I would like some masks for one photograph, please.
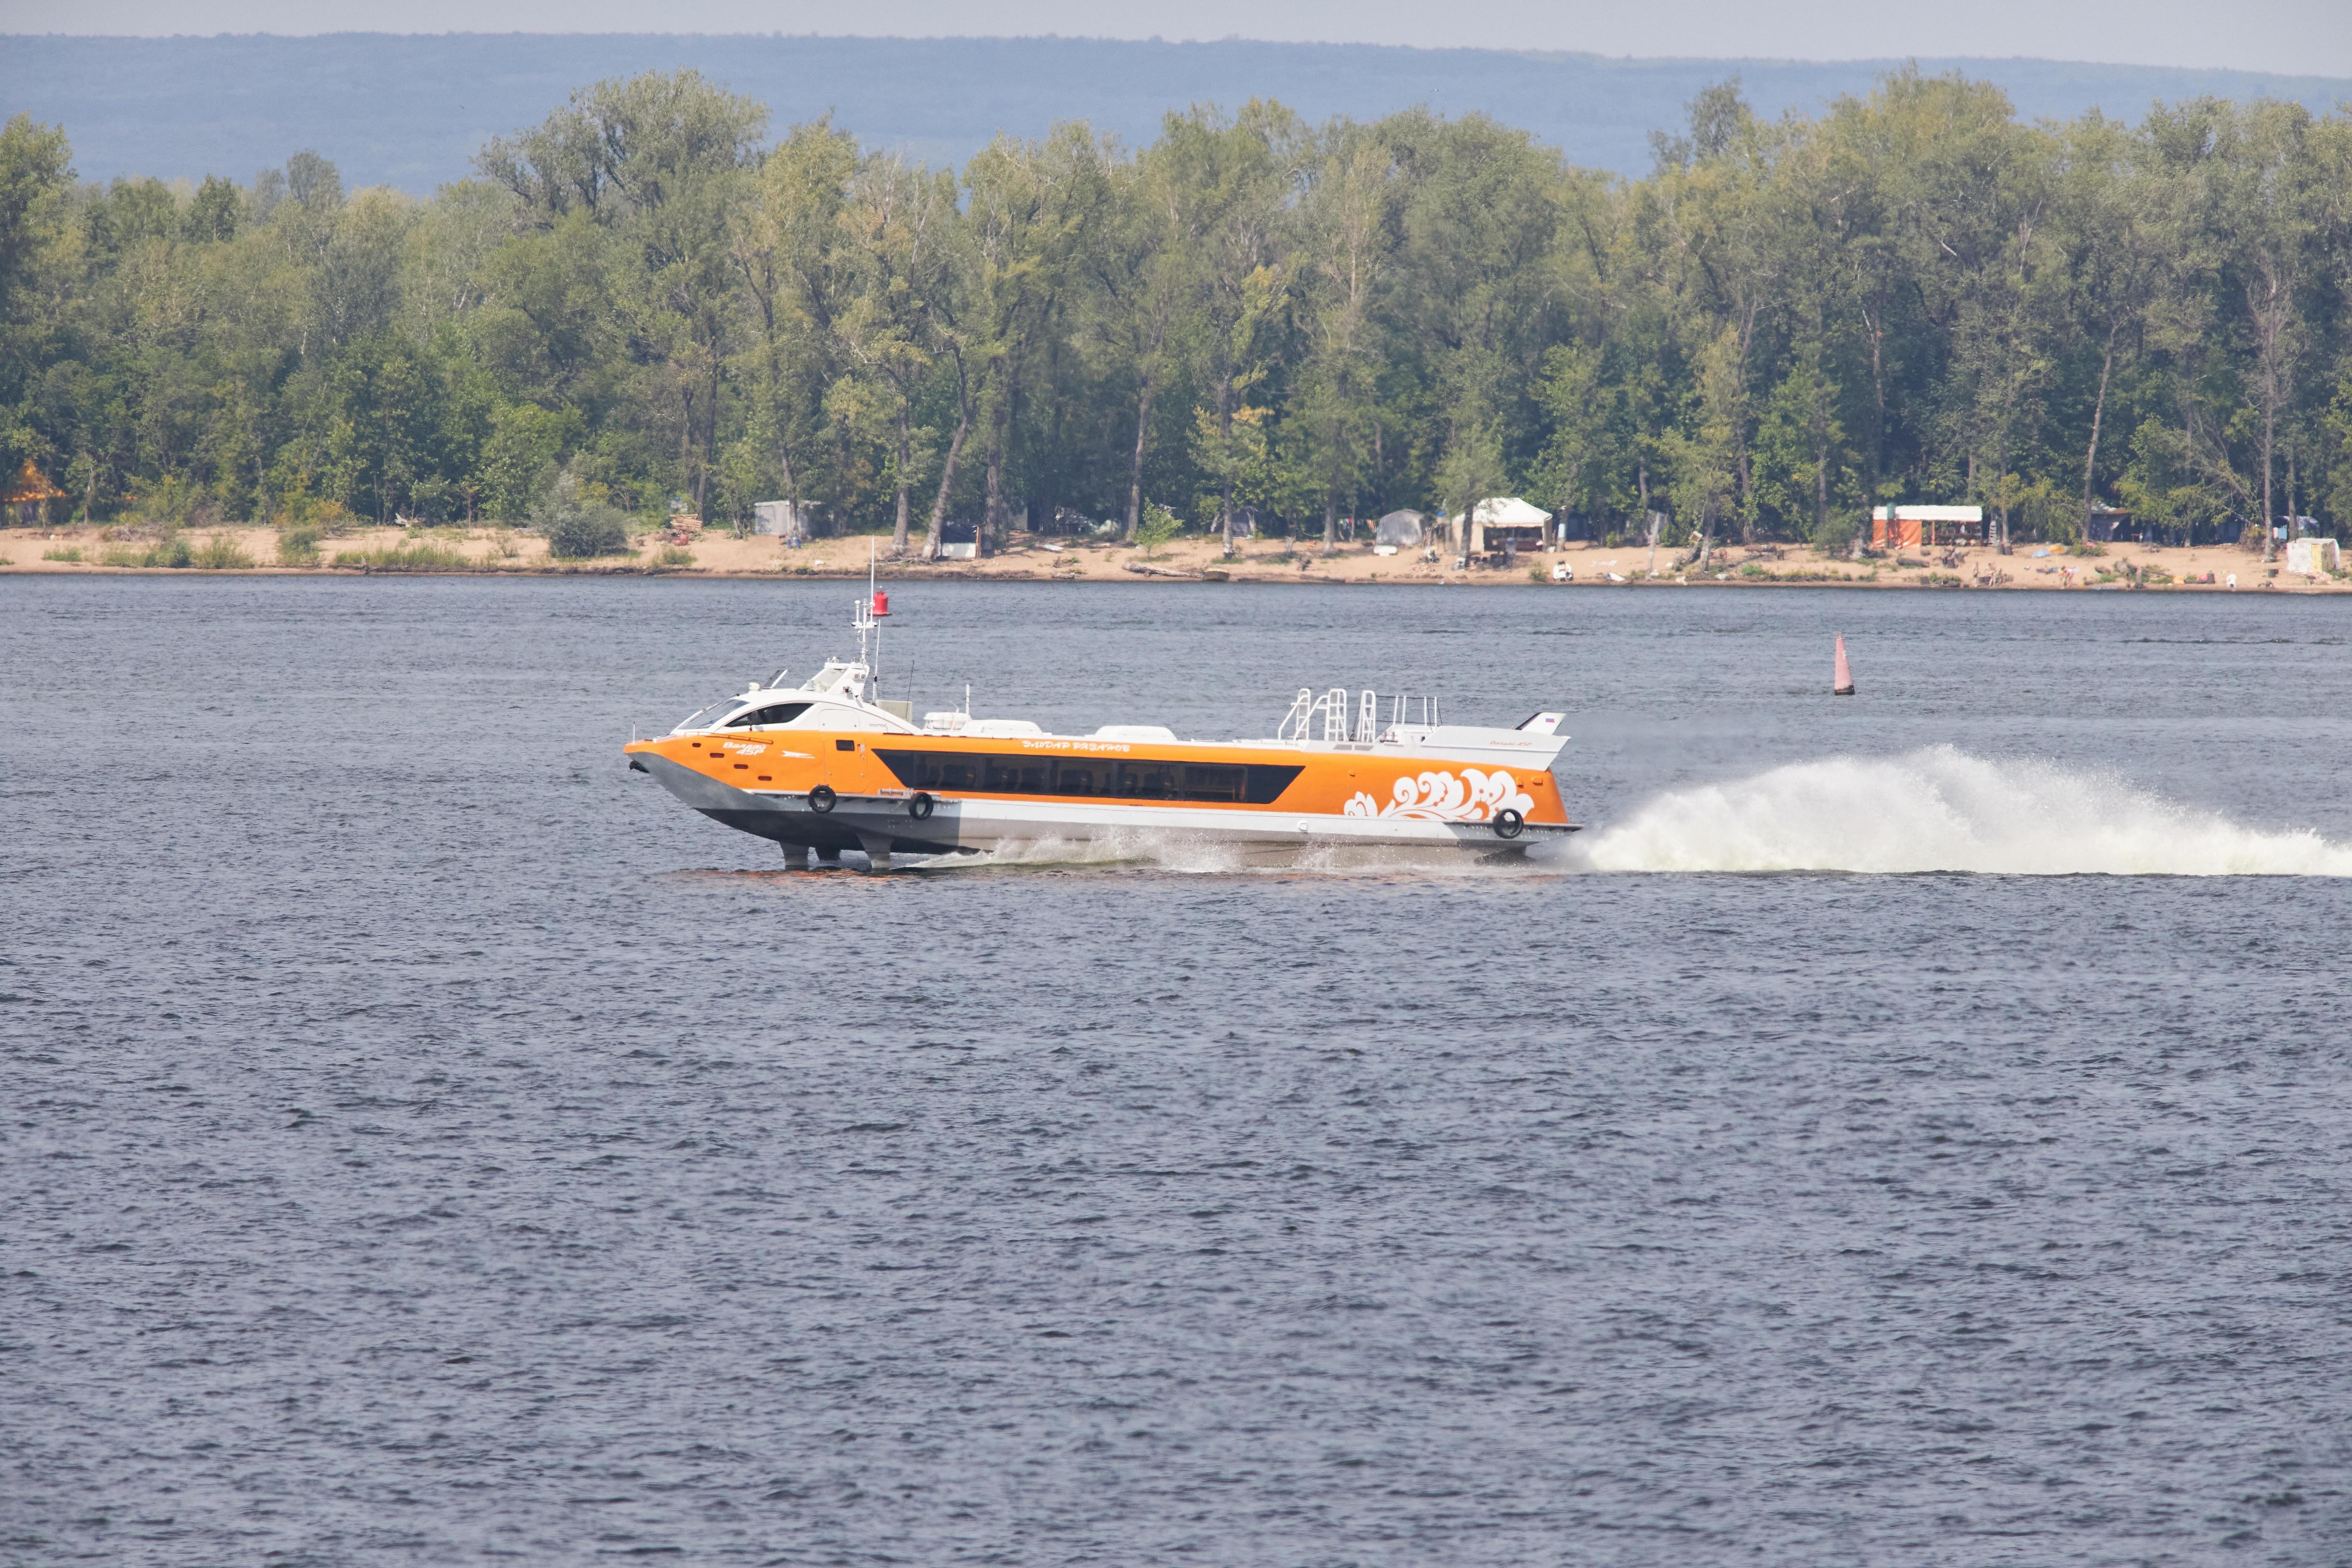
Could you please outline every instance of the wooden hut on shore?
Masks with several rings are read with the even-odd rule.
[[[43,525],[47,501],[66,499],[66,493],[53,485],[28,458],[16,475],[0,493],[0,525],[36,527]]]

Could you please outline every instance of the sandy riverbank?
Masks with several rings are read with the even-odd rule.
[[[1317,542],[1255,541],[1226,561],[1211,540],[1180,540],[1150,557],[1138,548],[1020,536],[1007,552],[977,562],[891,562],[887,535],[878,539],[887,577],[1084,581],[1194,580],[1222,571],[1229,582],[1411,583],[1486,586],[1553,586],[1552,567],[1565,563],[1577,587],[1683,585],[1765,586],[1792,584],[1889,588],[2108,589],[2226,592],[2233,574],[2240,591],[2352,592],[2352,577],[2309,579],[2234,546],[2166,549],[2118,544],[2090,557],[2022,545],[2009,557],[1980,550],[1853,561],[1798,546],[1718,549],[1707,573],[1674,573],[1675,552],[1651,553],[1642,547],[1580,546],[1524,557],[1513,567],[1454,570],[1450,559],[1426,563],[1414,552],[1382,557],[1360,543],[1323,557]],[[772,538],[739,539],[709,531],[681,549],[644,542],[635,555],[580,563],[551,561],[541,538],[494,528],[359,529],[322,541],[317,565],[279,566],[276,531],[255,527],[184,532],[199,563],[190,568],[141,564],[152,544],[134,538],[108,539],[109,529],[0,530],[0,569],[25,574],[202,571],[207,559],[229,570],[266,574],[376,569],[498,573],[768,577],[854,577],[865,573],[869,541],[864,536],[827,540],[790,550]]]

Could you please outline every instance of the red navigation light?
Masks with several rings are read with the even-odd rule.
[[[887,617],[889,613],[887,594],[884,591],[876,591],[872,597],[871,612],[874,617],[878,618]]]

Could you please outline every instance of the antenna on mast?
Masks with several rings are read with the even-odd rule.
[[[888,614],[887,596],[879,593],[877,586],[875,544],[869,535],[869,592],[857,605],[852,626],[859,634],[859,665],[864,668],[865,689],[859,694],[866,700],[878,700],[879,688],[880,619]]]

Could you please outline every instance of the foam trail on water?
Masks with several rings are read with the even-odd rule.
[[[1248,857],[1236,847],[1129,829],[1081,839],[1045,837],[1006,843],[976,854],[940,857],[922,865],[922,869],[959,871],[1012,868],[1058,869],[1132,866],[1209,875],[1235,873],[1250,868]]]
[[[1939,745],[1891,758],[1838,756],[1780,767],[1736,782],[1668,791],[1572,848],[1572,859],[1591,870],[1672,872],[1846,871],[1877,873],[1968,872],[2011,875],[2352,875],[2352,848],[2308,830],[2281,831],[2244,827],[2216,813],[2174,804],[2106,776],[2039,762],[1988,760]]]
[[[1205,876],[1281,875],[1466,877],[1523,875],[1533,869],[1557,875],[1572,868],[1554,864],[1540,866],[1515,856],[1489,857],[1434,847],[1321,845],[1288,847],[1253,847],[1148,830],[1115,833],[1089,840],[1039,839],[1004,845],[981,854],[941,858],[919,864],[919,868],[945,872],[1013,868],[1066,869],[1132,867],[1163,872]]]

